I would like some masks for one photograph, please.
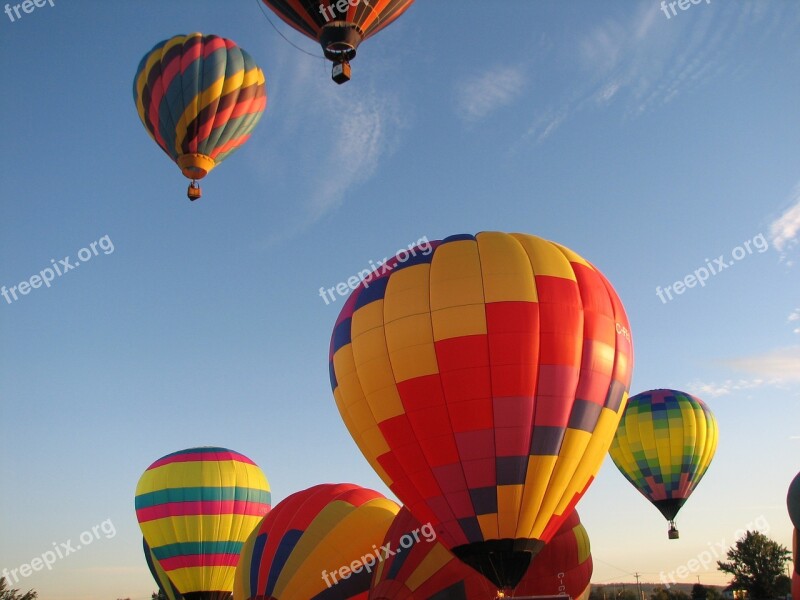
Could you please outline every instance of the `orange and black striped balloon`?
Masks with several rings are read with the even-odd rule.
[[[530,235],[486,232],[475,235],[458,235],[416,249],[394,259],[352,292],[337,320],[330,347],[330,375],[337,406],[353,438],[378,474],[419,521],[433,523],[442,542],[464,561],[490,576],[498,587],[514,587],[527,568],[531,557],[554,535],[593,480],[607,452],[627,400],[633,360],[630,328],[623,306],[613,288],[596,268],[568,248]]]

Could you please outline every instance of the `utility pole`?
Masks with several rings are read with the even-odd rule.
[[[634,577],[635,577],[639,593],[639,598],[640,600],[644,600],[644,596],[641,587],[640,580],[639,582],[640,575],[637,571],[635,574],[634,572]]]

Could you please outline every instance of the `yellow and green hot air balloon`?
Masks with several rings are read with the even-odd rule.
[[[679,535],[674,520],[679,511],[707,471],[716,450],[718,439],[718,426],[713,414],[703,401],[687,393],[669,389],[659,389],[644,392],[630,398],[609,452],[613,461],[622,473],[662,514],[670,522],[669,539],[677,539]]]
[[[146,542],[158,563],[185,600],[229,600],[233,591],[234,574],[244,542],[270,508],[270,489],[266,477],[258,466],[245,456],[225,448],[203,447],[184,450],[166,456],[153,463],[140,478],[136,492],[136,514]]]
[[[178,35],[157,44],[141,61],[134,79],[133,95],[139,117],[151,137],[180,168],[184,176],[192,180],[188,190],[189,200],[200,198],[201,192],[197,182],[248,140],[266,108],[267,98],[264,74],[249,54],[240,48],[232,41],[218,36],[193,33],[188,35]]]

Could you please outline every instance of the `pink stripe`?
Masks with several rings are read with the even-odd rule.
[[[148,470],[157,468],[164,465],[176,463],[201,461],[205,462],[222,461],[234,461],[254,465],[256,464],[250,459],[238,453],[230,451],[224,452],[212,452],[177,454],[161,458],[151,465]]]
[[[183,568],[202,567],[224,566],[237,567],[239,556],[238,554],[203,554],[201,555],[190,555],[180,556],[159,560],[161,567],[168,573],[174,570]]]
[[[167,503],[155,506],[137,509],[137,520],[141,523],[169,517],[211,515],[228,515],[232,514],[250,516],[264,516],[270,509],[268,504],[243,501],[195,501],[191,502],[179,502]]]

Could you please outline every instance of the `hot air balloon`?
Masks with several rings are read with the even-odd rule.
[[[379,546],[400,507],[377,492],[351,484],[322,484],[294,494],[279,502],[251,534],[243,548],[234,586],[234,600],[366,600],[373,566],[381,558]]]
[[[529,235],[488,232],[456,236],[430,244],[427,252],[401,253],[353,290],[335,324],[330,351],[331,384],[339,411],[356,443],[377,473],[420,522],[433,524],[440,541],[459,558],[489,578],[499,588],[513,588],[520,581],[534,555],[551,539],[590,485],[608,449],[626,401],[633,360],[630,328],[623,306],[610,284],[596,268],[566,247]]]
[[[180,168],[184,176],[192,181],[187,192],[189,199],[194,200],[202,196],[198,181],[246,142],[263,114],[267,100],[264,74],[252,58],[232,41],[218,36],[193,33],[188,35],[178,35],[157,44],[140,62],[133,84],[133,95],[139,117],[152,138]]]
[[[364,40],[380,31],[400,16],[415,0],[262,0],[266,5],[284,21],[299,32],[320,43],[326,58],[333,62],[332,79],[339,84],[349,81],[351,72],[349,61],[355,58],[358,46]]]
[[[184,450],[168,455],[154,462],[140,478],[136,492],[136,514],[146,542],[155,558],[185,600],[229,600],[233,589],[234,573],[244,541],[271,507],[269,485],[261,469],[245,456],[226,448],[204,447]]]
[[[431,535],[432,529],[427,529],[404,507],[398,514],[388,532],[384,542],[392,552],[400,550],[377,565],[375,569],[369,600],[470,600],[491,599],[495,597],[496,585],[459,560]],[[568,596],[576,600],[584,600],[588,597],[592,572],[592,563],[588,537],[577,514],[574,510],[552,539],[535,558],[515,590],[515,596]]]
[[[676,515],[707,471],[716,450],[718,438],[718,426],[713,414],[703,401],[687,393],[669,389],[645,391],[630,398],[610,449],[611,458],[628,481],[652,503],[671,524],[668,533],[669,539],[677,539],[679,534],[674,522]]]
[[[148,544],[143,538],[143,549],[147,565],[162,595],[169,600],[184,600],[180,593],[171,582],[161,566],[153,556]]]
[[[800,473],[798,473],[789,486],[787,497],[787,506],[790,518],[795,528],[800,530]]]

